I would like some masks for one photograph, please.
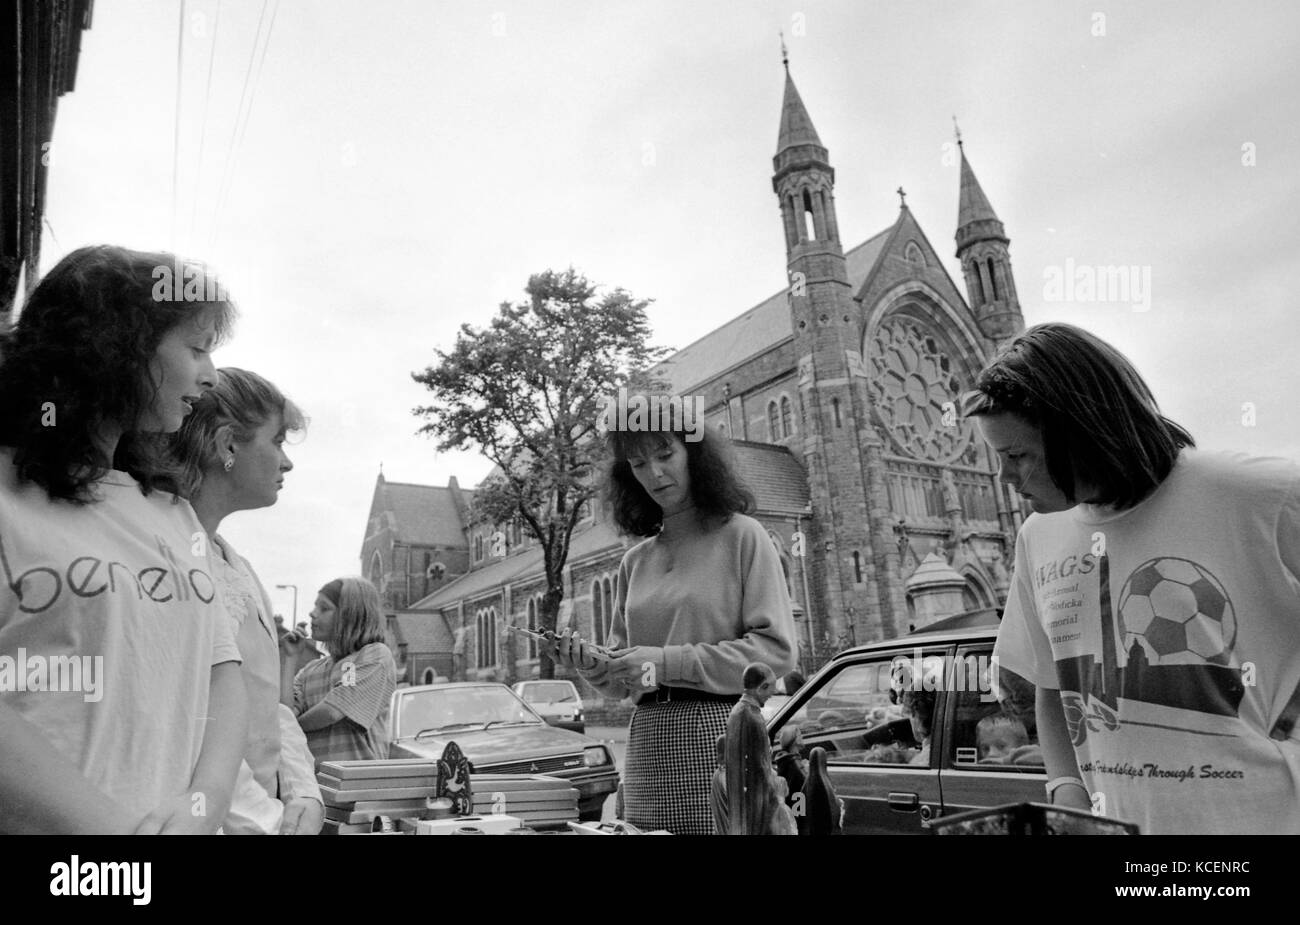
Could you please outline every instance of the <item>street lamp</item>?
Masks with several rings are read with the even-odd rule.
[[[296,584],[277,584],[276,589],[292,589],[293,593],[293,605],[292,620],[290,626],[290,630],[296,630],[297,622],[296,618],[297,606],[298,588]]]

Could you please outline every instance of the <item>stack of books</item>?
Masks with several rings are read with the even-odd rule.
[[[425,811],[427,798],[434,796],[437,770],[435,761],[427,759],[392,759],[376,761],[330,761],[322,763],[317,774],[325,806],[324,833],[329,834],[357,834],[370,832],[374,818],[387,815],[394,823],[403,816],[419,816]]]
[[[534,828],[562,827],[578,819],[578,806],[579,792],[570,784],[562,779],[541,775],[471,774],[474,813],[485,815],[503,813],[520,818],[524,825]]]
[[[428,759],[393,759],[376,761],[323,761],[317,775],[325,805],[324,834],[369,834],[375,817],[388,816],[396,826],[400,818],[419,818],[425,813],[427,800],[435,795],[436,762]],[[578,791],[565,780],[543,775],[471,774],[474,814],[482,816],[506,814],[519,820],[519,824],[534,828],[563,827],[578,819]]]

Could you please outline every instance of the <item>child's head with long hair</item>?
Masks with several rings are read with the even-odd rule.
[[[1181,448],[1196,445],[1188,431],[1161,414],[1152,393],[1130,361],[1114,347],[1085,330],[1062,322],[1036,325],[1019,335],[977,378],[975,390],[963,396],[963,414],[971,417],[1010,414],[1039,430],[1048,476],[1070,504],[1082,501],[1127,509],[1148,495],[1170,474]],[[1086,486],[1091,497],[1078,498],[1080,488]]]
[[[181,327],[210,331],[218,344],[230,333],[236,309],[206,267],[162,252],[141,252],[110,245],[83,247],[68,255],[46,274],[25,304],[15,327],[0,334],[0,445],[12,447],[19,478],[39,484],[51,497],[83,503],[93,500],[93,487],[112,467],[129,471],[147,486],[167,472],[165,437],[157,432],[156,407],[164,377],[156,356],[165,337]],[[106,459],[103,448],[105,434],[119,434],[113,459]],[[170,278],[178,270],[190,281]]]
[[[724,523],[735,513],[749,513],[755,508],[754,496],[737,476],[728,440],[705,427],[703,421],[688,422],[680,411],[684,403],[679,397],[674,405],[667,396],[648,396],[647,403],[658,402],[660,407],[673,409],[661,430],[630,430],[610,429],[605,437],[608,459],[605,483],[605,498],[619,531],[629,535],[646,537],[658,534],[664,518],[663,508],[648,494],[633,470],[633,460],[646,458],[671,448],[674,442],[685,448],[691,501],[701,521],[708,526]]]
[[[313,631],[319,640],[325,644],[334,659],[342,659],[357,652],[366,645],[385,642],[383,609],[379,592],[371,582],[361,576],[335,579],[320,589],[313,618]]]

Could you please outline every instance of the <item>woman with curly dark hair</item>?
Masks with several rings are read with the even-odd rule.
[[[215,589],[205,535],[191,506],[157,487],[172,484],[162,435],[177,431],[194,401],[216,382],[210,351],[230,328],[234,310],[203,267],[167,255],[102,246],[78,249],[55,266],[34,290],[14,329],[0,336],[0,654],[0,736],[6,757],[0,763],[0,828],[8,832],[213,832],[226,814],[246,737],[245,700],[231,623]]]
[[[765,529],[749,515],[754,499],[733,472],[723,439],[701,427],[688,429],[680,414],[662,431],[611,430],[606,436],[611,457],[605,497],[622,532],[647,538],[626,552],[619,569],[609,651],[594,648],[572,633],[561,636],[554,656],[560,664],[578,669],[602,694],[635,698],[622,784],[622,818],[640,827],[686,834],[713,834],[710,794],[716,739],[725,733],[729,712],[740,696],[745,666],[758,661],[782,676],[795,666],[795,639],[791,606],[777,552]]]

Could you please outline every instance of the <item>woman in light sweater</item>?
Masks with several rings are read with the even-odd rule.
[[[202,396],[174,439],[173,454],[180,468],[181,494],[189,500],[205,532],[212,557],[215,583],[236,625],[236,642],[243,660],[241,670],[249,701],[248,740],[230,810],[222,826],[226,834],[317,834],[323,825],[323,804],[307,742],[291,711],[279,703],[281,672],[279,641],[269,596],[249,564],[217,531],[229,514],[276,505],[285,476],[294,467],[283,447],[289,434],[306,428],[305,415],[274,385],[254,372],[224,367],[215,386]]]
[[[688,432],[681,421],[672,421],[672,431],[610,431],[606,438],[612,458],[605,495],[620,531],[647,539],[628,550],[620,564],[609,651],[596,650],[567,631],[553,649],[557,663],[578,669],[602,694],[635,699],[623,777],[623,818],[639,827],[683,834],[711,834],[710,784],[715,762],[715,744],[742,689],[742,672],[750,662],[766,663],[779,677],[795,666],[795,636],[790,601],[777,552],[766,530],[745,512],[753,509],[753,497],[737,479],[724,451],[723,439],[700,428]]]

